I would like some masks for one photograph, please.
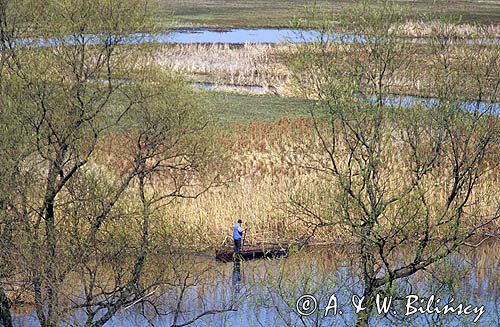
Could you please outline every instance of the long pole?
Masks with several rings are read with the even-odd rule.
[[[246,230],[243,231],[243,236],[242,240],[241,249],[243,249],[243,245],[245,244]]]

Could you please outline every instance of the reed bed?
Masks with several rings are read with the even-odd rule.
[[[151,58],[150,63],[166,69],[172,69],[186,74],[196,81],[201,82],[206,82],[223,85],[257,85],[270,89],[271,93],[285,94],[285,87],[288,80],[289,72],[285,65],[279,58],[278,54],[289,46],[284,45],[262,44],[225,44],[215,43],[213,44],[187,44],[165,45],[159,46]]]
[[[456,37],[465,38],[474,38],[479,37],[496,38],[500,38],[500,24],[478,24],[465,23],[461,24],[445,24],[445,29],[449,31],[453,31],[453,33]],[[437,21],[420,21],[410,20],[396,27],[395,28],[401,36],[415,38],[425,38],[431,36],[437,30],[441,29],[444,23]]]
[[[284,117],[277,123],[254,122],[246,126],[236,126],[231,130],[220,134],[217,141],[228,151],[229,169],[224,172],[227,182],[224,186],[213,188],[195,199],[175,201],[157,211],[151,226],[155,245],[171,241],[178,246],[183,245],[199,250],[219,247],[231,241],[231,227],[237,219],[242,218],[248,230],[245,242],[255,245],[274,243],[284,244],[299,243],[311,236],[311,229],[316,222],[290,210],[287,204],[292,199],[310,200],[313,208],[329,219],[336,220],[334,200],[341,192],[323,174],[315,170],[314,164],[319,165],[328,162],[318,140],[313,133],[311,120],[303,118],[292,121]],[[481,179],[470,200],[474,211],[470,211],[463,223],[477,225],[482,214],[494,211],[498,204],[498,187],[500,176],[496,166],[494,151],[486,162],[490,167]],[[404,153],[405,149],[400,143],[391,141],[385,148],[380,158],[384,166],[380,173],[386,181],[385,187],[392,192],[399,192],[403,180],[408,173]],[[429,187],[429,195],[436,201],[431,210],[439,211],[439,205],[446,201],[446,192],[451,174],[449,168],[443,167],[425,182]],[[310,243],[337,244],[349,242],[351,236],[339,226],[330,226],[319,230],[309,239]],[[396,209],[387,211],[380,223],[381,228],[389,229],[406,218]],[[107,151],[105,146],[99,156],[102,163],[114,165],[115,161],[107,158],[118,147],[112,146]],[[132,189],[124,201],[129,206],[138,200]],[[163,189],[169,186],[157,178],[151,186],[155,189]],[[500,228],[498,220],[491,226],[492,230]],[[123,222],[119,222],[120,227],[131,232],[132,228],[124,227]],[[438,230],[437,233],[446,233],[446,230]]]
[[[317,91],[312,88],[318,84],[319,72],[312,70],[293,72],[290,60],[299,55],[301,44],[169,44],[156,46],[151,55],[144,58],[145,65],[155,65],[163,69],[178,71],[186,75],[192,81],[219,85],[260,86],[267,92],[283,96],[314,98]],[[389,93],[395,94],[423,96],[439,96],[434,92],[439,89],[440,81],[435,79],[440,73],[425,47],[417,42],[415,46],[409,47],[399,57],[408,58],[408,64],[388,75],[383,82]],[[462,45],[458,42],[449,49],[450,70],[455,74],[485,76],[490,80],[495,80],[498,63],[498,47],[493,45]],[[326,56],[330,66],[335,68],[339,74],[348,73],[352,68],[348,58],[356,57],[365,64],[368,71],[372,63],[363,49],[357,44],[342,44],[332,43],[324,47],[311,48],[310,51],[318,51],[318,55]],[[476,95],[478,86],[474,84],[475,79],[463,78],[466,83],[463,87],[467,92],[461,92],[473,99]],[[484,28],[485,33],[478,30],[476,34],[484,40],[490,39],[485,34],[497,35],[499,27],[490,26]],[[407,22],[408,26],[405,36],[418,37],[411,29],[419,30],[418,23]],[[498,92],[491,94],[483,92],[485,100],[498,101]],[[466,37],[459,27],[449,35],[459,37]],[[430,29],[436,28],[431,25],[426,27]],[[423,37],[429,32],[422,32]]]

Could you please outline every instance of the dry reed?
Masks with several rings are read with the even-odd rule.
[[[199,249],[215,248],[222,245],[224,241],[230,241],[231,227],[238,218],[242,219],[249,230],[245,240],[249,244],[282,243],[292,243],[300,241],[310,234],[311,223],[286,210],[286,203],[295,195],[299,193],[313,194],[312,198],[317,202],[318,210],[329,210],[328,204],[321,208],[329,198],[321,198],[324,194],[315,195],[319,189],[328,190],[327,196],[334,198],[339,193],[322,175],[314,170],[314,162],[318,165],[327,162],[320,145],[311,128],[311,122],[304,118],[292,121],[285,118],[274,124],[255,122],[246,127],[238,126],[229,132],[222,132],[218,139],[230,153],[230,172],[225,172],[227,180],[232,180],[224,186],[211,189],[196,199],[176,201],[158,211],[152,224],[153,236],[155,243],[165,242],[165,239],[177,240],[180,244],[185,241],[182,235],[190,235],[189,245]],[[481,179],[469,202],[478,204],[463,223],[476,225],[478,217],[498,206],[498,195],[499,171],[495,169],[495,156],[493,155],[486,164],[492,167]],[[397,142],[389,141],[380,157],[387,189],[397,193],[407,173],[408,165],[403,154],[406,149]],[[433,210],[438,210],[438,205],[445,201],[447,184],[450,173],[449,168],[440,168],[433,177],[428,179],[429,191],[436,204]],[[332,243],[350,239],[341,228],[334,226],[318,230],[311,242]],[[101,164],[113,166],[121,161],[112,159],[114,151],[118,146],[107,145],[100,148],[101,153],[99,156]],[[379,226],[390,229],[394,222],[405,218],[395,209],[387,211]],[[160,181],[155,181],[151,187],[161,189],[167,186]],[[125,202],[132,203],[137,200],[131,194]],[[496,221],[492,228],[500,228],[500,222]],[[119,171],[121,166],[114,166]]]

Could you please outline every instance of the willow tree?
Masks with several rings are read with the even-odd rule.
[[[146,258],[150,252],[150,216],[159,216],[158,209],[169,198],[197,196],[217,180],[217,175],[207,171],[212,143],[204,141],[203,132],[206,127],[207,119],[180,77],[165,76],[147,69],[143,60],[148,47],[124,45],[131,34],[151,29],[148,3],[144,1],[102,0],[80,1],[1,1],[2,71],[1,97],[2,147],[2,179],[2,259],[11,271],[22,277],[22,287],[15,287],[8,275],[3,277],[3,283],[25,299],[32,298],[41,326],[56,326],[67,312],[83,308],[87,316],[86,325],[101,326],[123,307],[139,302],[151,288],[142,277]],[[68,295],[64,288],[70,278],[80,275],[85,299],[78,301]],[[100,275],[106,266],[121,259],[125,250],[129,250],[127,260],[132,260],[132,267],[122,267],[109,276]],[[110,139],[127,140],[112,150],[108,163],[99,160],[106,156],[102,146]],[[11,321],[8,311],[9,301],[0,287],[1,313],[7,326]],[[120,226],[141,226],[137,233],[123,235]],[[128,199],[140,204],[133,214],[127,211]],[[105,282],[114,278],[113,288]],[[152,183],[161,180],[161,185]]]
[[[14,198],[9,205],[11,218],[24,234],[24,238],[16,240],[16,249],[26,262],[27,272],[31,276],[32,287],[38,317],[42,326],[53,326],[57,319],[57,289],[71,269],[71,262],[67,262],[62,255],[57,227],[61,223],[57,208],[66,186],[89,160],[103,131],[117,121],[111,121],[127,110],[127,106],[114,106],[115,117],[104,123],[103,115],[109,115],[111,99],[120,91],[121,85],[116,80],[126,78],[127,67],[134,58],[130,52],[117,50],[123,37],[144,27],[146,14],[144,2],[118,1],[2,1],[2,48],[9,56],[3,73],[4,91],[3,95],[11,105],[7,110],[16,110],[10,116],[12,125],[25,136],[22,160],[14,163],[19,167],[15,179],[20,182],[19,187],[11,188]],[[95,84],[88,83],[93,79],[99,79],[103,83]]]
[[[357,326],[368,326],[371,320],[377,294],[391,295],[398,280],[409,277],[455,252],[461,245],[478,243],[489,237],[498,237],[498,187],[494,183],[498,173],[498,161],[494,151],[498,151],[499,47],[491,44],[488,34],[479,33],[471,40],[459,38],[456,25],[445,22],[435,25],[425,41],[403,37],[404,12],[390,2],[379,3],[375,7],[364,1],[334,22],[328,15],[307,26],[319,29],[321,36],[316,42],[300,45],[291,62],[295,82],[305,95],[318,101],[311,111],[315,129],[315,140],[299,148],[296,163],[315,171],[322,176],[315,193],[298,193],[291,199],[289,210],[316,229],[330,226],[342,230],[346,243],[356,247],[359,258],[359,271],[364,309],[358,314]],[[423,98],[400,98],[399,94],[416,95]]]

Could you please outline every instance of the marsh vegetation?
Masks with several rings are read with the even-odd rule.
[[[405,316],[400,313],[376,315],[376,294],[395,297],[397,309],[403,308],[402,297],[416,290],[419,295],[484,305],[483,326],[499,323],[498,241],[500,226],[498,153],[500,82],[500,55],[497,28],[465,29],[449,20],[421,25],[407,22],[408,13],[391,2],[351,5],[340,18],[318,10],[296,22],[325,36],[341,29],[363,37],[363,42],[339,42],[326,38],[299,44],[207,44],[131,45],[120,41],[134,32],[154,29],[150,8],[142,1],[105,0],[77,1],[0,1],[0,168],[0,324],[7,326],[200,325],[298,326],[347,325],[469,325],[474,317],[438,314]],[[213,251],[230,241],[230,228],[238,217],[245,221],[247,246],[290,246],[290,257],[278,260],[224,264],[214,262]],[[298,315],[295,302],[304,293],[314,294],[324,303],[333,292],[347,302],[354,292],[365,298],[366,309],[358,313],[347,309],[344,316]],[[277,95],[255,95],[194,90],[192,82],[262,86]],[[44,38],[59,37],[59,41],[44,47],[18,47],[15,41],[35,34]],[[386,100],[402,94],[437,100],[388,105]],[[425,35],[425,43],[414,40]]]
[[[257,0],[250,2],[239,0],[229,2],[222,0],[206,0],[201,3],[195,0],[174,1],[160,0],[160,10],[156,17],[159,21],[169,26],[173,23],[183,26],[226,27],[288,27],[292,18],[306,16],[305,10],[311,6],[312,2],[305,0],[281,0],[273,1]],[[473,1],[461,0],[452,2],[440,0],[436,1],[426,0],[418,0],[416,1],[395,1],[396,4],[403,6],[406,10],[406,17],[413,20],[418,19],[423,15],[427,15],[431,18],[440,18],[444,15],[462,16],[465,21],[471,23],[479,22],[487,24],[499,22],[500,10],[496,1]],[[355,2],[347,0],[336,1],[318,0],[316,4],[321,10],[341,14],[352,7]],[[165,19],[173,12],[173,19]],[[383,7],[383,2],[378,2],[379,7]]]

